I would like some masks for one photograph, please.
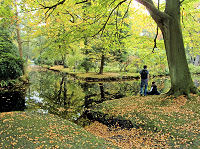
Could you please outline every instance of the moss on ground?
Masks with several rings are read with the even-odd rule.
[[[1,135],[0,144],[0,148],[58,148],[86,148],[84,149],[93,148],[100,148],[98,149],[107,148],[116,148],[108,142],[103,139],[96,137],[77,125],[66,120],[60,118],[56,116],[49,114],[45,114],[25,112],[5,112],[0,114],[0,137]]]
[[[136,134],[129,134],[136,142],[137,138],[135,138],[138,134],[140,139],[143,138],[143,141],[137,141],[140,142],[140,147],[152,147],[177,148],[196,148],[200,147],[200,124],[200,97],[196,95],[191,95],[191,99],[187,100],[183,95],[177,98],[173,98],[161,96],[156,96],[138,97],[140,96],[132,97],[128,97],[104,102],[95,106],[95,107],[89,110],[96,112],[100,112],[110,117],[114,117],[119,119],[123,119],[130,120],[134,126],[139,126],[139,128],[132,128],[138,130]]]

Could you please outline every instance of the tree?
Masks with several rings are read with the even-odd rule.
[[[23,59],[22,44],[21,35],[20,30],[19,17],[19,13],[17,9],[18,9],[17,6],[17,0],[14,1],[16,11],[15,15],[16,21],[16,26],[17,40],[19,52],[20,58]]]
[[[184,1],[176,0],[166,0],[166,2],[165,11],[163,12],[156,8],[152,0],[135,0],[137,1],[146,7],[149,12],[151,16],[157,24],[159,28],[160,28],[163,35],[166,52],[170,74],[171,82],[171,88],[168,94],[182,95],[183,94],[187,95],[192,92],[193,93],[197,93],[197,88],[194,86],[188,66],[187,62],[186,57],[183,39],[180,20],[180,9],[181,3]]]
[[[161,30],[164,40],[165,47],[168,63],[171,81],[171,88],[168,94],[182,95],[183,94],[187,95],[190,93],[198,93],[197,88],[194,86],[188,66],[187,62],[186,57],[183,39],[181,25],[180,17],[181,17],[180,13],[180,9],[181,5],[184,1],[176,0],[166,0],[166,4],[163,11],[159,10],[160,7],[156,8],[155,3],[151,0],[134,0],[146,7],[151,16]],[[90,6],[92,10],[91,12],[94,12],[98,15],[94,15],[88,14],[89,15],[84,14],[84,18],[89,18],[85,20],[82,20],[81,16],[77,15],[76,14],[76,18],[81,18],[82,22],[87,22],[87,27],[90,25],[94,27],[94,29],[90,31],[96,31],[97,26],[101,28],[95,33],[102,35],[114,13],[122,4],[128,4],[129,7],[132,0],[108,0],[104,1],[100,0],[91,1],[87,0],[83,1],[78,1],[74,0],[70,5],[74,2],[74,6],[90,3]],[[67,7],[67,0],[62,0],[54,4],[50,3],[45,5],[41,3],[39,4],[42,9],[46,10],[45,14],[47,17],[52,14],[55,9],[62,5],[69,9],[71,8]],[[100,20],[104,21],[103,25]],[[154,47],[156,47],[156,39],[155,43]],[[102,16],[102,11],[105,11]],[[98,25],[94,26],[95,22]],[[99,7],[101,8],[96,11]],[[158,5],[160,1],[158,0]],[[127,14],[125,12],[124,16]],[[117,29],[117,24],[116,27]]]

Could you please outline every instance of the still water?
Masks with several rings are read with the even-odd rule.
[[[63,74],[38,68],[39,69],[34,69],[29,73],[30,79],[30,85],[25,88],[21,89],[21,91],[12,91],[4,93],[0,93],[0,112],[15,111],[35,111],[45,113],[49,113],[57,115],[61,117],[69,120],[78,124],[82,126],[87,125],[89,122],[84,114],[84,109],[107,100],[117,99],[119,98],[137,95],[139,92],[140,81],[138,80],[129,81],[111,82],[103,82],[99,83],[95,82],[91,83],[76,80],[68,75]],[[170,87],[170,82],[168,77],[164,77],[162,78],[155,78],[149,81],[151,82],[154,81],[157,83],[158,89],[161,93],[167,92]],[[196,85],[199,86],[199,81],[200,80],[196,81]]]

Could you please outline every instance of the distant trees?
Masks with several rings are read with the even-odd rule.
[[[97,37],[102,41],[101,47],[95,48],[84,48],[87,49],[102,49],[100,53],[98,53],[101,57],[101,64],[99,73],[103,73],[103,67],[108,53],[115,49],[123,49],[121,45],[129,43],[126,39],[129,35],[127,33],[129,29],[130,18],[127,17],[127,12],[132,8],[131,4],[132,0],[108,0],[104,1],[100,0],[90,1],[89,0],[83,1],[78,1],[74,0],[70,1],[62,0],[55,2],[38,0],[37,3],[27,0],[27,3],[34,7],[39,8],[36,15],[41,16],[42,20],[45,20],[45,25],[51,29],[58,27],[63,23],[64,31],[62,36],[66,44],[72,43],[76,40],[81,42],[86,38],[90,40]],[[188,66],[186,56],[181,25],[181,6],[185,3],[193,5],[195,1],[173,0],[166,0],[166,5],[164,5],[160,8],[159,1],[151,0],[134,0],[143,6],[148,10],[148,13],[155,22],[158,27],[161,30],[164,43],[169,71],[171,79],[171,88],[168,94],[174,94],[179,95],[193,93],[197,93],[197,88],[194,86]],[[149,50],[148,46],[154,49],[149,49],[154,53],[158,48],[158,43],[155,38],[151,45],[147,42],[145,40],[139,41],[145,50]],[[141,31],[142,26],[147,27],[148,22],[143,22],[141,25],[136,22],[135,24],[137,31],[143,34],[144,30]],[[162,64],[166,62],[161,55],[156,60],[155,64],[159,63]],[[135,39],[139,37],[147,39],[144,35],[138,35]],[[137,48],[138,46],[136,41],[133,47]],[[131,18],[133,21],[135,18],[140,19],[136,16]],[[105,37],[108,40],[101,40]],[[150,32],[145,31],[145,35]],[[51,38],[56,38],[56,36],[52,36]],[[109,59],[112,56],[108,55]],[[151,59],[148,60],[151,64]],[[157,32],[156,37],[159,35]],[[96,47],[96,44],[92,45]],[[126,49],[128,49],[126,45]]]

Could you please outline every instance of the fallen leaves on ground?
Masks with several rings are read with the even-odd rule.
[[[100,148],[116,148],[112,144],[87,132],[87,131],[73,123],[53,115],[49,114],[45,114],[30,112],[7,112],[3,113],[0,113],[0,137],[1,135],[0,144],[0,148],[38,148],[36,149],[45,148],[55,148],[53,149],[60,148]]]
[[[103,103],[98,105],[94,108],[89,110],[92,110],[100,112],[116,118],[130,120],[135,125],[139,126],[139,129],[133,128],[129,130],[125,130],[117,129],[110,130],[108,127],[98,123],[97,122],[85,128],[87,130],[92,133],[96,135],[104,138],[123,148],[130,148],[133,146],[137,148],[196,148],[200,147],[200,110],[200,97],[196,95],[191,95],[191,100],[184,96],[180,96],[176,98],[160,96],[132,97],[128,97],[111,101],[107,101]]]

